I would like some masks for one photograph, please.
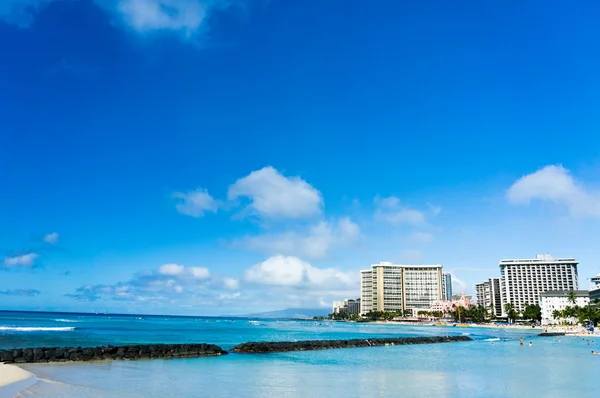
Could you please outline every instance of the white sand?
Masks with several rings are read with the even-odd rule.
[[[35,377],[32,373],[13,365],[9,365],[0,363],[0,397],[3,398],[13,397],[22,389],[26,388],[35,382]]]

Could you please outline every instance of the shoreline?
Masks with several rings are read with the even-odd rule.
[[[0,397],[14,397],[22,390],[36,383],[36,378],[34,374],[19,367],[18,366],[0,363]]]

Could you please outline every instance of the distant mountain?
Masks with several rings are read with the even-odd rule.
[[[258,313],[249,314],[243,315],[243,317],[256,318],[288,318],[305,319],[309,319],[315,316],[327,316],[331,311],[327,308],[286,308],[288,309]]]

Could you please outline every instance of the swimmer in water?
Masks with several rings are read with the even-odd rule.
[[[529,342],[529,346],[532,347],[533,345],[533,343],[531,342]]]
[[[520,345],[523,346],[524,344],[523,338],[521,336],[520,341]]]
[[[591,351],[591,354],[594,355],[600,355],[600,352]]]

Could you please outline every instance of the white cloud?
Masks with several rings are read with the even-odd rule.
[[[333,290],[337,287],[350,285],[354,280],[352,275],[332,268],[322,269],[314,267],[309,263],[302,260],[296,257],[279,255],[270,258],[246,270],[245,275],[245,279],[250,282],[267,285],[304,287],[308,288],[313,287],[326,287]]]
[[[120,300],[143,302],[163,302],[183,298],[189,298],[205,288],[206,284],[210,277],[210,273],[208,269],[200,267],[189,267],[171,263],[162,265],[154,271],[139,274],[127,281],[109,285],[87,285],[76,289],[75,293],[66,295],[72,298],[84,301],[95,301],[103,299]]]
[[[310,227],[304,231],[290,231],[281,233],[269,234],[265,234],[252,237],[247,237],[234,242],[233,246],[242,246],[254,250],[264,252],[268,254],[280,254],[304,256],[310,258],[321,258],[325,256],[334,245],[350,245],[356,241],[360,236],[360,229],[358,225],[353,222],[347,217],[343,217],[335,223],[331,223],[322,221]]]
[[[428,243],[433,241],[434,240],[434,236],[432,234],[424,232],[416,232],[411,235],[410,240],[416,243]]]
[[[238,290],[239,288],[239,281],[236,279],[229,277],[227,277],[223,279],[223,284],[226,289],[231,290]]]
[[[59,238],[59,234],[55,232],[51,233],[50,233],[44,236],[43,240],[48,243],[50,244],[54,244],[58,242]]]
[[[181,200],[182,201],[176,205],[177,212],[194,217],[202,217],[208,211],[215,213],[220,208],[220,203],[213,198],[206,190],[198,189],[199,190],[184,193],[182,192],[177,192],[173,194],[173,197]]]
[[[378,196],[374,199],[376,206],[375,219],[393,224],[408,224],[419,225],[424,223],[426,219],[425,215],[423,212],[401,205],[400,200],[396,197],[392,196],[387,198],[382,198]]]
[[[600,217],[600,192],[595,192],[587,189],[575,181],[568,169],[565,168],[560,165],[549,165],[531,174],[525,175],[514,183],[507,191],[507,197],[510,203],[515,204],[528,204],[535,200],[547,201],[566,206],[569,211],[573,216],[580,217]]]
[[[121,15],[125,22],[135,30],[142,32],[165,29],[181,31],[188,35],[198,30],[204,21],[210,6],[212,2],[196,0],[120,0],[117,6],[117,10]]]
[[[40,256],[35,253],[29,253],[24,255],[9,257],[4,258],[4,265],[8,267],[32,267],[36,258]]]
[[[286,177],[270,166],[253,172],[237,181],[229,187],[228,196],[231,201],[243,197],[248,198],[251,202],[248,208],[252,213],[268,218],[303,218],[320,214],[323,200],[320,192],[305,181],[298,177]]]
[[[237,2],[230,0],[93,0],[97,5],[108,13],[116,16],[126,26],[137,32],[143,33],[157,31],[177,31],[188,37],[204,29],[211,13],[220,9],[225,9]],[[49,4],[61,0],[0,0],[0,19],[24,27],[29,26],[38,12]]]
[[[222,300],[233,300],[240,297],[242,293],[238,292],[234,292],[236,293],[223,293],[218,296],[219,299]]]
[[[185,269],[185,266],[176,264],[165,264],[161,266],[160,266],[158,270],[158,273],[164,275],[170,275],[174,276],[179,275],[183,273]]]
[[[189,270],[192,276],[196,279],[201,280],[208,279],[210,275],[210,271],[206,268],[200,267],[190,267]]]

